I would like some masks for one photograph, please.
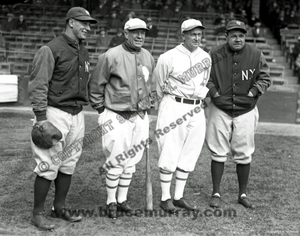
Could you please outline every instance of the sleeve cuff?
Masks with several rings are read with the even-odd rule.
[[[36,117],[36,120],[39,121],[47,120],[46,114],[46,110],[42,110],[44,111],[36,111],[34,112]]]
[[[103,106],[95,110],[99,111],[98,112],[98,114],[100,114],[104,111],[105,107]]]
[[[250,89],[250,91],[253,95],[255,98],[258,94],[258,89],[255,87],[254,87]]]
[[[211,87],[209,91],[210,97],[214,97],[217,92],[217,91],[216,87],[212,87],[212,89]]]

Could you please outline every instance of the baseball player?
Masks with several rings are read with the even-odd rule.
[[[202,100],[206,97],[208,90],[206,86],[209,76],[211,64],[211,59],[208,53],[207,53],[199,47],[204,28],[200,20],[190,19],[182,23],[181,28],[183,43],[161,55],[158,60],[154,73],[157,84],[157,95],[163,99],[159,106],[156,131],[155,132],[156,138],[158,143],[159,155],[160,180],[162,193],[160,207],[167,212],[174,213],[176,209],[175,206],[194,211],[196,207],[187,202],[183,197],[184,188],[189,174],[194,168],[200,154],[205,137],[206,124]],[[176,177],[175,186],[175,192],[173,201],[171,200],[170,189],[172,177],[174,172]]]
[[[98,111],[99,115],[98,121],[99,125],[103,124],[106,120],[112,120],[111,125],[115,128],[102,137],[102,143],[104,154],[107,160],[104,166],[107,170],[106,177],[107,201],[107,213],[109,218],[117,218],[117,210],[132,214],[132,209],[127,201],[127,194],[136,165],[142,158],[145,143],[149,143],[149,122],[146,110],[150,108],[149,94],[152,82],[152,75],[155,63],[151,54],[146,50],[142,48],[145,38],[145,34],[148,29],[145,22],[137,18],[129,19],[125,24],[124,31],[126,41],[120,45],[110,49],[105,53],[99,56],[95,71],[92,74],[89,84],[89,97],[92,107]]]
[[[255,147],[254,142],[254,135],[258,122],[259,115],[256,104],[259,98],[267,89],[270,85],[270,77],[268,73],[268,65],[264,56],[261,51],[252,46],[245,44],[245,39],[247,31],[244,23],[237,20],[232,20],[227,24],[225,36],[227,42],[214,48],[210,51],[213,62],[210,79],[207,85],[211,99],[208,109],[206,141],[211,152],[211,170],[213,186],[213,193],[210,202],[210,207],[219,207],[220,201],[220,184],[224,168],[224,163],[227,159],[228,154],[231,153],[236,164],[236,168],[239,186],[238,202],[247,208],[254,208],[254,204],[247,198],[246,189],[250,171],[250,165]]]
[[[62,135],[62,139],[55,145],[49,149],[41,149],[32,142],[32,150],[37,165],[34,171],[37,174],[34,185],[34,202],[33,215],[30,222],[40,229],[50,230],[55,227],[44,214],[44,205],[52,179],[55,183],[55,194],[51,216],[60,218],[72,222],[80,221],[81,217],[71,216],[65,208],[65,203],[67,194],[76,165],[82,151],[82,144],[68,152],[68,157],[60,160],[54,157],[57,153],[61,153],[65,148],[79,140],[83,139],[85,126],[84,122],[83,105],[88,105],[86,88],[89,76],[89,59],[88,52],[82,44],[82,40],[86,39],[87,34],[90,30],[90,24],[98,22],[91,17],[88,11],[80,7],[73,7],[67,12],[66,19],[66,27],[64,33],[40,48],[33,59],[33,67],[29,83],[29,93],[37,126],[47,121],[50,122],[59,129]]]

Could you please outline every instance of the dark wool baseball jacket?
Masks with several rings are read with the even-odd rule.
[[[244,47],[241,51],[237,52],[232,51],[227,43],[216,47],[211,50],[212,66],[210,78],[207,84],[211,100],[217,107],[233,117],[246,113],[253,109],[258,101],[258,97],[264,93],[270,85],[270,77],[268,71],[268,65],[262,53],[256,48],[247,44]],[[247,96],[250,90],[254,96],[254,97]],[[217,92],[219,92],[220,96],[214,97]]]
[[[46,120],[46,112],[47,106],[52,106],[60,109],[74,115],[78,114],[82,110],[82,106],[88,104],[87,93],[87,84],[89,77],[89,61],[88,52],[84,46],[69,37],[65,33],[55,38],[44,46],[41,47],[36,54],[33,60],[33,66],[29,83],[29,95],[32,102],[33,110],[38,120]]]

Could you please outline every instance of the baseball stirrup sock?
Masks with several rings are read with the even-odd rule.
[[[187,179],[188,179],[189,172],[186,172],[182,170],[177,168],[176,171],[175,191],[174,199],[177,200],[181,199],[183,196],[183,194]]]
[[[113,202],[116,202],[116,193],[119,182],[119,175],[116,175],[106,174],[106,181],[107,199],[107,204],[109,204]]]
[[[161,182],[162,195],[161,200],[164,201],[171,198],[170,192],[171,182],[173,174],[174,173],[170,172],[160,169],[160,184]]]
[[[128,189],[130,185],[132,179],[132,175],[134,174],[130,173],[128,174],[122,173],[120,177],[118,188],[117,199],[118,203],[121,203],[127,200],[127,197]]]

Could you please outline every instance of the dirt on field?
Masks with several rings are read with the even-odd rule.
[[[145,162],[144,158],[138,165],[128,195],[128,199],[137,211],[137,216],[120,216],[116,221],[112,221],[105,216],[104,208],[106,199],[105,180],[104,176],[99,174],[99,168],[104,162],[100,139],[85,148],[73,177],[66,206],[85,215],[81,223],[70,223],[57,219],[52,220],[58,227],[52,232],[41,232],[29,223],[33,204],[33,184],[35,177],[33,170],[35,166],[31,153],[29,141],[33,115],[31,112],[20,111],[16,112],[8,111],[0,111],[1,134],[0,153],[0,190],[0,235],[116,235],[120,236],[127,235],[212,235],[300,235],[299,212],[300,212],[299,191],[300,173],[299,175],[300,138],[260,134],[256,136],[256,149],[253,159],[248,191],[248,195],[257,207],[253,210],[246,209],[237,203],[237,196],[238,190],[235,166],[231,159],[226,163],[224,175],[222,181],[222,195],[221,208],[217,210],[210,209],[208,204],[212,189],[210,171],[210,158],[206,145],[203,149],[194,172],[190,174],[185,191],[185,196],[187,200],[194,203],[199,209],[194,213],[179,210],[177,215],[167,215],[159,209],[160,192],[159,173],[157,166],[158,159],[156,142],[152,143],[150,149],[153,189],[154,211],[152,216],[145,211]],[[97,127],[97,115],[86,115],[86,135]],[[49,216],[54,194],[53,185],[48,194],[45,210]],[[153,131],[156,125],[152,121],[150,138],[154,140]],[[175,186],[172,185],[172,194]]]

